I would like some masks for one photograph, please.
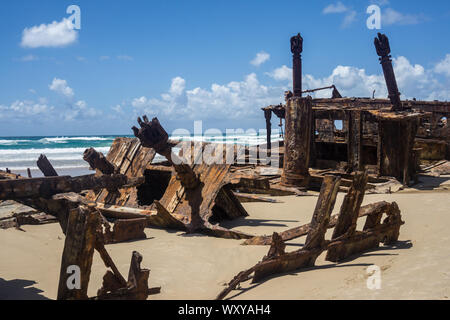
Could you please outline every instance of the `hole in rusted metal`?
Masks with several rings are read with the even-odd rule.
[[[160,200],[164,194],[169,184],[171,177],[171,171],[148,170],[144,171],[145,182],[137,188],[138,204],[142,206],[150,205],[156,200]]]

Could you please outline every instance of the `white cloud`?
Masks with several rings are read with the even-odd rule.
[[[292,69],[287,67],[288,66],[284,65],[283,66],[276,69],[271,72],[265,73],[276,80],[280,81],[287,80],[291,80],[292,78]]]
[[[23,31],[22,36],[21,46],[29,48],[48,47],[63,47],[75,43],[78,37],[78,32],[75,30],[71,21],[65,18],[58,22],[55,21],[50,24],[43,24],[29,28],[25,28]]]
[[[24,56],[22,58],[18,59],[23,62],[29,62],[38,60],[38,57],[31,54]]]
[[[256,56],[250,63],[255,66],[259,66],[264,63],[270,59],[270,54],[267,53],[263,51],[262,51],[258,53],[257,52]]]
[[[259,112],[261,107],[282,101],[282,97],[284,92],[281,87],[268,87],[261,84],[257,78],[256,74],[253,73],[246,76],[243,81],[234,81],[224,85],[212,84],[210,89],[206,89],[198,87],[191,90],[186,90],[186,83],[184,79],[180,77],[172,79],[171,87],[167,93],[161,95],[160,99],[143,97],[137,98],[132,101],[132,105],[135,113],[140,114],[146,113],[150,116],[161,114],[169,118],[176,119],[182,117],[193,120],[200,119],[239,119],[246,116],[255,115]]]
[[[337,3],[328,5],[328,6],[323,9],[322,13],[325,14],[341,14],[346,13],[343,21],[341,25],[342,28],[345,28],[349,26],[355,21],[357,16],[357,12],[351,8],[344,5],[342,2],[338,1]]]
[[[100,56],[99,59],[101,61],[105,61],[110,59],[110,57],[108,56]]]
[[[124,112],[122,106],[120,104],[116,104],[118,105],[111,107],[112,110],[120,114],[123,114]]]
[[[149,116],[159,115],[167,119],[176,120],[182,119],[189,120],[207,119],[214,120],[240,120],[258,115],[260,108],[269,105],[283,102],[284,91],[290,89],[292,78],[292,69],[284,65],[266,74],[281,83],[277,85],[262,85],[255,73],[249,74],[241,81],[234,81],[227,84],[213,84],[208,88],[201,88],[187,89],[186,80],[180,77],[173,78],[169,90],[158,98],[151,98],[144,96],[133,99],[131,104],[135,115],[147,114]],[[376,98],[387,98],[387,91],[385,81],[380,68],[380,72],[375,74],[368,74],[365,69],[352,66],[340,66],[335,68],[328,77],[318,78],[308,74],[303,76],[303,89],[312,89],[326,86],[335,85],[343,96],[354,97],[372,97],[374,89]],[[450,100],[450,86],[446,86],[437,78],[437,74],[418,64],[411,64],[407,58],[401,56],[393,60],[394,67],[400,92],[402,93],[402,99],[410,99],[415,98],[423,100]],[[324,90],[312,94],[315,98],[331,97],[331,90]],[[117,112],[121,112],[123,108],[117,108]]]
[[[54,78],[52,82],[49,86],[49,89],[58,93],[68,98],[72,98],[74,97],[74,93],[73,89],[68,86],[67,81],[62,79]]]
[[[341,13],[345,12],[349,10],[342,2],[338,1],[337,3],[328,5],[328,6],[323,9],[323,14],[340,13]]]
[[[420,23],[426,20],[426,18],[424,15],[404,14],[395,10],[391,8],[386,8],[382,13],[382,24],[387,25],[399,24],[400,25],[411,25]]]
[[[121,55],[117,56],[118,61],[119,60],[128,61],[133,61],[133,57],[126,55]]]
[[[422,66],[418,64],[411,64],[408,59],[402,56],[393,59],[394,69],[399,89],[402,95],[402,99],[410,99],[415,98],[423,100],[450,100],[450,87],[438,78],[436,74],[437,70],[444,73],[446,60],[450,61],[450,55],[446,55],[448,56],[432,70],[427,70]],[[387,91],[385,81],[381,72],[378,74],[367,74],[365,69],[349,66],[337,66],[328,77],[320,78],[316,78],[312,75],[307,74],[303,76],[303,85],[305,89],[311,89],[333,85],[334,84],[343,96],[371,97],[375,89],[375,97],[387,98]],[[291,82],[293,69],[283,66],[268,74],[273,78],[280,81]],[[314,97],[330,97],[330,91],[324,90],[313,94]]]
[[[390,3],[389,0],[371,0],[370,2],[371,4],[375,4],[379,6],[385,6],[389,4]]]
[[[84,100],[80,100],[70,105],[70,107],[63,113],[64,119],[70,121],[80,119],[91,119],[97,117],[102,114],[102,112],[94,108],[89,108],[87,104]]]
[[[352,10],[353,11],[349,11],[345,16],[341,26],[344,28],[345,28],[351,25],[356,19],[357,15],[356,11]]]
[[[87,103],[83,100],[79,100],[74,102],[75,94],[73,88],[69,87],[67,81],[62,79],[54,78],[52,82],[49,86],[50,90],[54,91],[67,98],[66,104],[66,108],[61,110],[61,116],[66,120],[70,121],[80,119],[84,119],[93,118],[98,116],[102,114],[101,111],[94,108],[88,107]]]
[[[2,118],[25,118],[30,116],[45,115],[54,110],[54,107],[46,104],[41,101],[37,102],[28,100],[17,100],[10,105],[11,106],[0,105],[0,114],[2,114]]]
[[[447,54],[445,58],[443,60],[436,64],[434,70],[436,73],[443,74],[449,77],[450,77],[450,54]]]

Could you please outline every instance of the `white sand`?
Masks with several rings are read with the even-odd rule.
[[[338,265],[324,261],[324,253],[317,260],[317,267],[310,270],[277,276],[258,284],[243,283],[243,290],[233,292],[228,296],[237,299],[448,299],[450,295],[450,192],[402,192],[389,195],[366,195],[364,204],[383,200],[398,202],[405,224],[401,229],[399,241],[396,247],[384,247],[368,252]],[[242,241],[212,238],[200,235],[187,236],[182,233],[155,229],[147,229],[147,240],[111,245],[107,248],[123,275],[127,276],[132,251],[137,249],[144,257],[143,266],[151,269],[149,286],[162,286],[161,294],[149,297],[151,299],[213,299],[223,289],[222,285],[232,279],[238,272],[254,265],[267,253],[269,247],[241,246]],[[58,224],[39,226],[24,226],[26,233],[14,229],[0,230],[0,299],[25,299],[56,298],[61,255],[64,243],[64,237]],[[284,204],[250,203],[244,205],[251,215],[245,218],[223,224],[256,235],[267,234],[310,222],[317,197],[278,197]],[[101,285],[102,277],[106,270],[96,252],[88,294],[93,296]],[[381,290],[369,290],[366,285],[366,268],[374,264],[381,268],[382,286]],[[287,250],[297,250],[305,237],[293,241],[287,246]],[[337,214],[344,194],[340,194],[334,210]],[[448,184],[448,179],[443,179],[442,184]]]

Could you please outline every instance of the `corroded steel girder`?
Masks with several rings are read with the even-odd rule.
[[[374,41],[377,53],[380,57],[380,62],[382,66],[385,79],[386,83],[388,89],[389,97],[393,106],[393,111],[399,111],[403,110],[402,105],[400,98],[400,93],[398,89],[394,71],[393,69],[391,57],[390,53],[391,51],[388,38],[385,34],[378,33],[378,37]]]
[[[110,175],[115,173],[116,169],[113,164],[110,163],[102,153],[98,152],[93,148],[88,148],[90,149],[86,149],[83,155],[83,159],[87,162],[88,162],[91,168],[93,169],[97,169],[104,174]]]
[[[293,55],[293,95],[297,97],[302,97],[302,62],[301,55],[303,48],[303,39],[299,32],[297,36],[292,37],[290,41],[291,43],[291,51]]]

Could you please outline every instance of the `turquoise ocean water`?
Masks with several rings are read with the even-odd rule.
[[[4,170],[7,168],[16,173],[24,174],[29,167],[32,171],[34,176],[41,176],[35,163],[41,154],[45,154],[57,171],[66,174],[74,173],[83,174],[89,173],[88,169],[88,165],[82,158],[83,152],[88,148],[92,147],[106,155],[112,143],[116,137],[125,137],[123,136],[110,135],[101,136],[58,136],[46,137],[42,136],[22,137],[0,137],[0,169]],[[232,143],[251,145],[261,144],[266,143],[266,135],[248,134],[230,136],[214,135],[197,137],[187,136],[173,136],[172,139]],[[279,134],[274,134],[271,140],[280,140]],[[157,156],[154,161],[161,160]]]

